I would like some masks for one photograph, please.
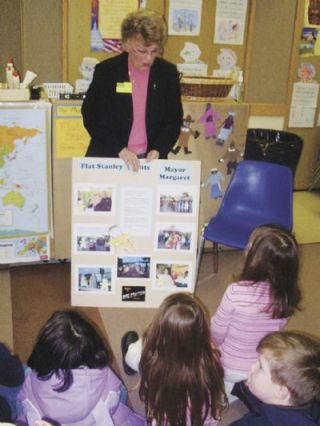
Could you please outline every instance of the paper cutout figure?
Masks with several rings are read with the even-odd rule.
[[[118,225],[114,225],[109,228],[110,240],[110,244],[116,248],[120,248],[124,249],[124,251],[128,252],[130,251],[135,252],[134,247],[130,239],[130,235],[131,234],[122,232]]]
[[[222,163],[226,162],[227,174],[228,175],[232,174],[232,173],[235,169],[242,156],[239,150],[239,149],[236,148],[235,143],[234,141],[231,141],[229,146],[225,153],[218,161]]]
[[[216,124],[218,120],[221,120],[221,115],[217,112],[215,112],[212,108],[211,103],[207,103],[205,111],[199,119],[199,123],[200,122],[204,125],[205,137],[207,140],[211,137],[215,139],[217,134],[217,129]]]
[[[304,82],[312,82],[315,76],[316,72],[316,70],[313,64],[306,62],[302,62],[299,67],[298,70],[298,75],[301,81]]]
[[[191,115],[187,115],[187,117],[183,119],[183,124],[181,127],[180,133],[177,144],[176,145],[171,151],[171,152],[176,155],[183,147],[185,155],[186,154],[190,154],[193,152],[188,149],[188,145],[190,136],[193,136],[195,140],[196,139],[198,138],[200,134],[197,130],[193,130],[191,127],[191,123],[195,122],[193,121]]]
[[[204,63],[199,58],[201,54],[201,51],[198,45],[194,43],[190,42],[185,42],[183,49],[181,50],[180,55],[186,63],[192,63],[190,64],[199,63]]]
[[[76,93],[85,93],[88,89],[93,77],[94,70],[96,65],[99,61],[95,58],[88,57],[84,57],[82,62],[79,67],[80,74],[81,74],[83,78],[81,79],[76,80],[76,84],[75,85],[76,89]]]
[[[211,196],[213,199],[217,199],[222,197],[223,195],[220,182],[223,182],[225,179],[221,172],[216,168],[212,168],[211,170],[211,174],[207,179],[205,183],[201,184],[201,187],[206,187],[210,185],[211,185]]]
[[[217,62],[220,68],[213,70],[213,76],[217,77],[228,78],[232,78],[237,80],[238,76],[239,68],[236,64],[238,59],[235,51],[229,48],[220,48],[220,52],[217,56]]]
[[[234,127],[234,122],[235,112],[228,112],[228,116],[227,117],[223,122],[217,139],[216,144],[219,145],[223,146],[225,142],[233,131]]]
[[[198,45],[194,43],[190,42],[185,42],[183,49],[180,51],[180,55],[185,62],[177,65],[179,72],[188,75],[207,75],[208,65],[201,60],[200,59],[201,51]]]

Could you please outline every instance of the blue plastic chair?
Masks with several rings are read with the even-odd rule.
[[[200,238],[197,261],[197,272],[199,268],[205,240],[211,241],[213,245],[213,269],[216,274],[218,270],[218,244],[245,250],[251,233],[257,226],[265,224],[278,224],[291,231],[293,219],[293,199],[292,172],[290,168],[277,164],[267,162],[248,160],[244,160],[238,164],[233,176],[230,181],[218,212],[204,227]]]

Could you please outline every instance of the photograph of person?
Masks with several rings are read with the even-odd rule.
[[[185,186],[181,187],[177,186],[160,186],[158,192],[157,207],[158,213],[163,214],[174,214],[185,215],[189,214],[194,215],[195,213],[195,188]]]
[[[123,257],[119,257],[117,260],[117,278],[140,278],[145,279],[150,278],[150,265],[151,259],[150,257],[136,256],[127,256]]]
[[[190,251],[192,244],[194,232],[193,228],[193,224],[177,224],[173,225],[161,223],[157,225],[156,232],[156,249],[170,251],[168,250],[179,251]]]
[[[113,211],[114,197],[114,190],[113,186],[107,185],[79,185],[76,191],[75,211],[79,214],[90,214],[109,213]]]
[[[190,280],[191,275],[190,270],[191,268],[190,263],[185,262],[181,263],[163,262],[165,263],[155,263],[155,280],[152,286],[156,289],[190,288],[191,283]]]
[[[110,235],[108,231],[109,228],[106,226],[85,225],[75,224],[74,228],[75,244],[75,251],[82,253],[100,253],[102,252],[111,254],[112,250],[112,247],[110,243]]]
[[[83,292],[110,293],[114,291],[114,287],[113,280],[114,275],[112,266],[80,266],[77,268],[78,284],[78,291]]]

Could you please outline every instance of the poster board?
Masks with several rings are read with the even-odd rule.
[[[71,253],[70,237],[71,233],[71,158],[84,156],[90,140],[89,136],[83,125],[81,112],[82,100],[52,100],[52,114],[53,118],[52,127],[53,142],[52,146],[53,168],[53,198],[54,202],[53,209],[53,221],[55,233],[53,248],[53,256],[57,259],[70,259]]]
[[[71,303],[78,306],[153,308],[158,307],[164,298],[173,292],[182,291],[193,292],[195,285],[196,263],[196,254],[198,235],[199,197],[201,165],[200,161],[156,160],[150,163],[141,160],[139,173],[135,173],[127,169],[122,160],[118,159],[90,158],[73,158],[72,163],[72,240]]]
[[[50,239],[52,235],[51,188],[51,103],[43,101],[34,101],[32,102],[0,102],[0,263],[7,264],[50,260]]]

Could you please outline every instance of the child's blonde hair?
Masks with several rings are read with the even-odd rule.
[[[265,336],[260,342],[257,347],[258,354],[263,354],[270,367],[271,377],[275,383],[286,386],[290,393],[290,399],[293,406],[300,406],[320,399],[320,342],[300,332],[280,331]]]

